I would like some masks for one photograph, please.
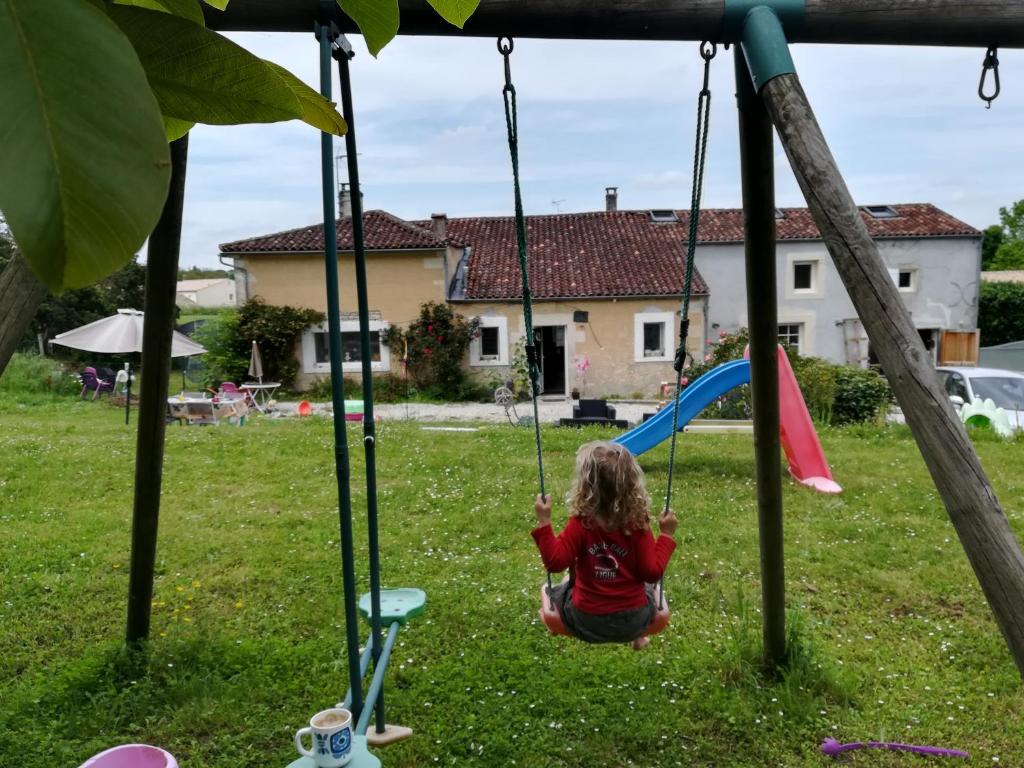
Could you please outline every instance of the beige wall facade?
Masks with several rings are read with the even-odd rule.
[[[554,378],[566,395],[577,389],[583,397],[621,396],[655,397],[662,382],[673,381],[672,361],[679,334],[679,300],[662,298],[625,298],[597,300],[535,301],[532,322],[549,340],[549,353],[555,345],[562,349],[545,361],[562,369]],[[381,332],[388,325],[406,326],[418,317],[420,305],[428,301],[443,302],[459,254],[455,250],[373,251],[367,259],[371,332]],[[239,254],[238,263],[245,271],[245,296],[263,298],[267,303],[315,309],[326,313],[323,254]],[[481,339],[473,342],[465,363],[473,376],[488,383],[510,379],[516,350],[525,333],[520,303],[455,301],[454,308],[467,318],[480,317],[484,328],[492,328],[486,350],[481,350]],[[323,350],[325,326],[308,330],[296,348],[300,369],[295,385],[301,391],[330,373]],[[343,336],[351,343],[357,330],[357,301],[353,254],[338,254]],[[691,300],[688,351],[696,357],[703,354],[707,338],[705,297]],[[373,364],[374,372],[400,372],[402,351],[381,346]],[[360,377],[360,363],[343,361],[346,376]],[[587,322],[576,322],[579,312],[587,313]]]
[[[449,266],[457,263],[448,252],[441,250],[374,251],[367,256],[368,295],[372,334],[380,333],[387,325],[406,326],[418,317],[420,307],[424,302],[445,302]],[[241,265],[245,271],[246,295],[251,298],[260,297],[269,304],[315,309],[326,313],[327,306],[323,255],[312,253],[290,254],[240,254]],[[325,325],[311,329],[301,338],[296,351],[301,366],[294,385],[301,390],[310,387],[318,378],[329,377],[329,365],[326,360],[322,334],[327,331]],[[339,284],[343,337],[351,343],[357,330],[357,295],[353,253],[339,253]],[[375,372],[400,371],[401,352],[394,354],[382,344],[373,364]],[[362,368],[357,361],[343,362],[345,376],[359,377]]]
[[[659,298],[631,298],[600,300],[540,301],[533,304],[533,324],[535,329],[562,329],[554,333],[564,344],[563,377],[565,394],[577,389],[582,397],[631,396],[654,397],[663,382],[673,381],[672,363],[679,333],[679,300]],[[474,342],[469,354],[469,369],[475,377],[487,382],[509,378],[517,344],[523,339],[525,332],[521,305],[512,303],[458,302],[455,309],[467,317],[480,316],[482,325],[497,327],[500,356],[481,356],[480,340]],[[691,300],[687,350],[695,357],[703,355],[706,343],[705,298]],[[662,326],[646,330],[646,341],[661,335],[660,344],[645,350],[645,326]],[[578,312],[587,312],[587,322],[575,322]]]

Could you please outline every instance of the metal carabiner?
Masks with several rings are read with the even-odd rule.
[[[1000,95],[1000,89],[999,64],[997,56],[997,48],[993,46],[988,48],[983,63],[978,89],[978,94],[981,99],[986,102],[986,109],[990,109],[992,102]],[[991,95],[985,95],[985,86],[987,75],[990,70],[992,71],[994,80],[994,90]]]

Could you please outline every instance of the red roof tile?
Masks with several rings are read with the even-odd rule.
[[[571,213],[527,217],[531,291],[536,298],[642,296],[678,296],[682,292],[685,249],[689,217],[688,211],[677,211],[677,222],[653,222],[648,211],[617,211],[613,212]],[[511,217],[449,219],[447,229],[448,238],[471,246],[465,298],[478,300],[518,298],[521,294],[514,221]],[[929,204],[893,205],[898,217],[878,220],[863,214],[873,238],[979,236],[980,232]],[[708,209],[701,212],[698,237],[700,243],[743,242],[743,218],[741,209]],[[808,209],[788,208],[777,222],[777,235],[780,240],[821,239]],[[707,287],[699,273],[694,272],[693,295],[707,295]]]
[[[445,247],[445,243],[430,230],[415,225],[384,211],[372,210],[363,213],[364,238],[367,250],[420,249],[439,249]],[[324,234],[322,224],[311,226],[224,244],[219,247],[223,253],[259,253],[324,252]],[[339,251],[353,251],[352,218],[337,220],[336,227]]]
[[[527,217],[528,264],[531,292],[536,299],[570,297],[679,296],[683,289],[686,229],[677,225],[654,224],[646,212],[600,212]],[[466,299],[507,299],[520,297],[520,277],[514,221],[511,217],[453,219],[448,220],[448,236],[472,248],[467,268]],[[707,295],[707,285],[695,271],[692,289],[693,295]]]

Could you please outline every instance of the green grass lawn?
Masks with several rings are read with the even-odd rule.
[[[756,513],[750,436],[681,436],[677,498],[680,545],[666,581],[674,622],[644,653],[547,637],[536,616],[542,569],[529,534],[536,480],[531,431],[493,424],[474,433],[427,432],[410,423],[382,423],[378,429],[383,577],[386,586],[420,586],[428,592],[428,610],[399,635],[387,687],[388,720],[415,728],[416,737],[379,753],[385,766],[821,766],[821,738],[894,740],[965,748],[983,765],[1022,765],[1024,698],[1020,680],[908,431],[901,428],[825,431],[821,437],[844,495],[820,497],[785,481],[788,602],[795,659],[791,672],[775,682],[758,675],[755,663],[760,634]],[[169,428],[151,647],[147,658],[128,657],[121,649],[127,592],[134,442],[118,411],[99,404],[68,401],[21,406],[6,398],[0,411],[0,767],[45,768],[72,766],[116,742],[146,741],[167,747],[188,767],[284,766],[293,759],[292,734],[313,712],[342,698],[346,677],[331,423],[325,420],[281,421],[258,419],[244,428]],[[1022,533],[1024,444],[983,440],[977,447],[1015,529]],[[549,485],[557,498],[565,493],[577,444],[611,434],[598,430],[544,430]],[[641,458],[655,499],[664,491],[667,448]],[[923,765],[919,757],[858,753],[851,766]],[[365,503],[361,449],[353,463],[357,511]],[[365,577],[365,522],[356,519],[357,553]]]

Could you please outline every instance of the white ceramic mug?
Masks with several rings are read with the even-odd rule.
[[[300,755],[312,758],[317,768],[339,768],[349,763],[353,756],[353,729],[351,712],[342,708],[331,708],[317,713],[311,718],[309,726],[301,729],[295,734],[295,745]],[[308,734],[312,738],[312,750],[307,750],[303,744],[303,737]]]

